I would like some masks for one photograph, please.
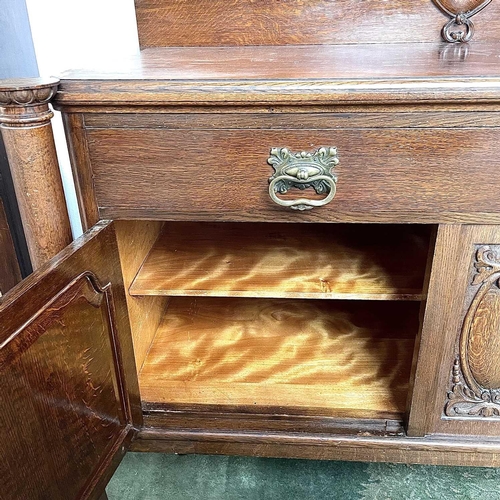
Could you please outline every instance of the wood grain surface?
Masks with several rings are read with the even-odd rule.
[[[309,130],[273,128],[265,129],[188,130],[136,128],[92,129],[88,131],[89,152],[94,176],[93,183],[101,217],[122,218],[148,218],[174,220],[179,217],[201,220],[308,221],[447,222],[450,213],[459,221],[468,223],[476,212],[477,218],[487,222],[483,214],[500,214],[500,203],[496,187],[500,182],[499,153],[500,129],[441,128],[437,129],[315,129]],[[285,146],[296,152],[313,151],[322,146],[337,146],[340,163],[334,170],[338,176],[337,193],[332,202],[323,207],[300,213],[278,206],[269,197],[268,179],[274,172],[267,162],[271,147]],[[296,197],[308,196],[306,191]],[[223,116],[216,118],[224,123]]]
[[[329,409],[333,415],[337,411],[344,415],[371,417],[381,414],[401,416],[405,408],[414,337],[418,328],[418,304],[409,302],[352,302],[254,299],[186,298],[171,298],[167,312],[158,330],[139,377],[143,402],[162,403],[186,403],[296,407]]]
[[[192,223],[171,223],[166,225],[162,236],[156,243],[141,267],[129,290],[132,295],[186,295],[255,297],[342,298],[388,300],[420,300],[429,242],[429,227],[364,225],[361,232],[360,227],[340,225],[324,227],[320,225]]]
[[[475,271],[474,260],[479,245],[500,245],[500,233],[499,226],[491,225],[445,225],[439,227],[421,335],[417,342],[415,382],[411,397],[411,409],[409,414],[408,433],[412,436],[421,436],[431,434],[500,436],[500,419],[486,418],[482,415],[449,417],[443,413],[453,386],[452,371],[458,355],[458,346],[465,315],[473,299],[478,287],[471,285]],[[497,337],[491,339],[491,331],[485,328],[484,332],[475,331],[476,337],[470,346],[479,350],[473,353],[472,364],[479,374],[482,370],[495,377],[497,371],[495,358],[489,356],[498,350],[494,347],[487,352],[482,348],[488,340],[488,335],[494,346],[498,343]],[[488,328],[495,328],[495,323],[490,322]]]
[[[115,226],[123,278],[125,289],[129,288],[140,266],[161,232],[162,223],[158,221],[116,221]],[[135,358],[138,369],[142,366],[151,343],[165,310],[168,299],[164,297],[134,297],[127,293],[126,298],[133,341]]]
[[[297,458],[321,460],[347,460],[361,462],[371,461],[378,462],[407,463],[462,466],[498,467],[500,463],[500,448],[498,441],[483,439],[464,440],[456,437],[452,438],[435,437],[423,438],[413,438],[363,435],[351,436],[326,434],[315,435],[299,433],[259,433],[209,432],[201,430],[188,431],[155,429],[145,429],[139,434],[139,438],[132,445],[132,451],[139,451],[184,454],[194,453],[216,455],[242,455],[264,457]]]
[[[114,233],[109,224],[102,224],[78,240],[10,291],[0,306],[0,436],[3,443],[0,464],[3,497],[16,500],[41,499],[94,498],[102,493],[131,436],[133,425],[138,426],[142,421],[126,306]]]
[[[89,229],[98,222],[99,218],[93,185],[92,173],[88,151],[88,147],[83,117],[81,114],[63,114],[62,116],[70,158],[77,198],[83,230],[85,231]]]
[[[32,266],[35,270],[71,243],[72,237],[50,119],[53,115],[48,103],[57,91],[58,80],[53,78],[47,79],[29,79],[0,80],[0,128],[4,142],[29,253]]]
[[[159,46],[250,45],[322,44],[329,43],[379,43],[424,42],[439,41],[441,28],[449,19],[429,0],[422,0],[381,2],[376,0],[355,1],[339,0],[332,2],[328,0],[217,0],[136,0],[136,13],[141,47]],[[494,2],[473,20],[477,25],[475,40],[500,40],[499,7]]]
[[[16,128],[8,128],[2,127],[2,134],[8,158],[31,261],[33,268],[37,268],[55,255],[71,242],[72,236],[60,174],[51,125],[47,123],[43,126]]]
[[[151,433],[164,431],[169,432],[182,429],[187,432],[203,429],[207,432],[230,432],[239,433],[243,432],[266,433],[297,433],[355,435],[363,434],[392,436],[405,434],[403,421],[400,414],[398,418],[392,418],[387,414],[380,413],[377,418],[367,418],[361,410],[358,418],[352,418],[353,410],[348,411],[351,416],[331,416],[332,411],[324,408],[313,408],[309,409],[302,407],[257,407],[253,405],[232,407],[227,405],[144,403],[143,407],[144,415],[144,431]],[[334,413],[341,413],[337,408]]]
[[[477,383],[482,387],[486,389],[496,390],[500,388],[500,365],[497,361],[500,356],[500,290],[497,288],[491,288],[486,294],[476,310],[471,324],[470,335],[468,343],[468,363],[471,371]]]
[[[306,45],[274,47],[270,46],[212,47],[161,47],[143,50],[139,53],[97,65],[92,68],[74,69],[65,72],[59,88],[58,102],[63,99],[75,80],[90,87],[93,80],[109,79],[117,85],[121,79],[138,85],[157,81],[188,80],[200,83],[205,80],[226,80],[232,82],[243,80],[258,80],[265,86],[263,79],[271,82],[276,80],[303,81],[326,79],[340,83],[344,80],[401,80],[421,78],[460,77],[499,77],[498,43],[471,43],[464,58],[464,52],[457,52],[457,46],[446,44],[415,44],[375,45],[365,44],[343,45],[338,44],[313,46]]]
[[[120,60],[113,60],[89,70],[75,70],[64,74],[56,99],[57,107],[81,105],[86,107],[99,105],[120,106],[189,104],[199,106],[205,103],[218,103],[224,106],[232,104],[325,104],[414,103],[421,105],[430,102],[463,103],[498,102],[500,83],[500,62],[498,58],[498,43],[470,43],[466,47],[447,44],[417,44],[386,45],[339,45],[263,47],[168,47],[147,49],[139,54]]]
[[[3,295],[21,280],[21,274],[9,226],[7,220],[2,200],[0,198],[0,284],[0,303]]]
[[[254,129],[293,129],[312,130],[316,129],[333,130],[348,128],[364,129],[421,128],[427,129],[456,128],[500,128],[500,113],[494,110],[478,112],[451,109],[447,111],[425,110],[409,110],[387,109],[377,112],[367,107],[335,112],[335,107],[330,106],[314,111],[307,107],[290,110],[279,108],[270,108],[260,111],[253,108],[229,109],[197,108],[182,112],[160,109],[153,112],[139,108],[143,112],[113,113],[88,113],[80,117],[85,129],[161,129],[196,130]],[[68,118],[81,115],[69,114]],[[76,130],[75,135],[81,131]]]

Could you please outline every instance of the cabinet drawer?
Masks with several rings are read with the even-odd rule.
[[[258,118],[203,117],[198,125],[196,116],[184,116],[177,126],[171,116],[163,126],[157,116],[154,121],[137,115],[106,127],[89,126],[86,130],[96,198],[101,218],[139,218],[228,220],[319,221],[463,222],[500,220],[500,201],[496,187],[500,182],[500,129],[493,127],[404,127],[404,120],[399,120],[400,126],[384,126],[387,115],[381,114],[379,121],[372,119],[369,126],[350,128],[348,119],[340,120],[323,115],[315,122],[312,116],[303,115],[304,129],[296,115],[288,125],[284,116],[261,123]],[[328,205],[301,212],[277,205],[269,196],[269,177],[275,172],[268,161],[272,147],[286,147],[295,152],[305,151],[312,152],[323,146],[336,146],[340,163],[333,169],[338,178],[336,195]],[[297,197],[306,197],[311,189],[297,192]]]

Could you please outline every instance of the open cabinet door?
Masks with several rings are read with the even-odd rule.
[[[26,279],[5,296],[0,308],[0,497],[11,500],[51,499],[76,499],[99,498],[124,453],[136,427],[141,424],[141,410],[129,322],[113,223],[101,222]]]

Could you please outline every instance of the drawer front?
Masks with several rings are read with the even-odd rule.
[[[493,127],[404,127],[404,120],[399,120],[399,126],[383,127],[384,116],[370,122],[370,126],[349,128],[340,121],[322,116],[316,129],[312,117],[303,115],[309,128],[287,124],[283,116],[261,128],[258,120],[245,119],[245,127],[237,128],[239,122],[224,117],[209,119],[205,116],[199,129],[195,117],[184,117],[181,125],[151,126],[151,120],[142,122],[139,114],[125,126],[88,127],[86,131],[96,199],[100,216],[107,218],[139,218],[220,220],[327,221],[450,222],[500,222],[500,198],[497,193],[500,182],[500,129]],[[336,146],[340,163],[333,168],[338,179],[335,197],[325,206],[299,211],[277,205],[269,196],[269,177],[275,172],[268,161],[272,147],[286,147],[295,152],[313,152],[323,146]],[[313,189],[303,191],[290,190],[286,197],[310,197],[315,197]],[[298,124],[300,120],[295,115],[293,123]]]

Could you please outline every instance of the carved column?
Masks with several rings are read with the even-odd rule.
[[[69,244],[72,240],[70,227],[50,120],[54,115],[47,104],[56,93],[59,79],[23,79],[21,80],[0,80],[0,125],[10,165],[15,190],[33,268],[37,268]]]

